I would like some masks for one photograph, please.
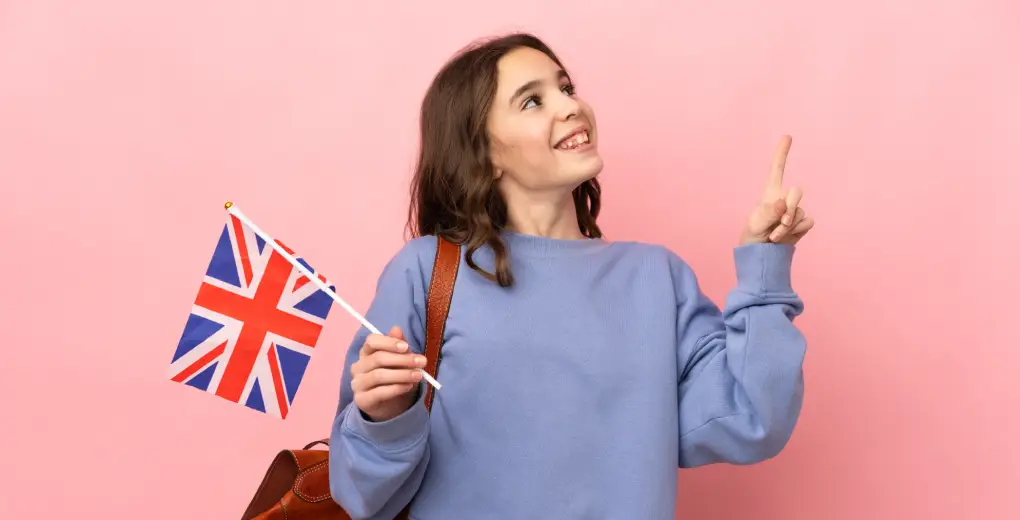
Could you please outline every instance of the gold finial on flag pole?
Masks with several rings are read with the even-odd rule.
[[[229,210],[233,205],[234,204],[230,201],[227,201],[224,205],[225,209]]]

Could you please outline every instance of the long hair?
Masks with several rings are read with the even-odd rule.
[[[498,61],[514,49],[526,47],[541,51],[565,69],[556,55],[545,43],[531,34],[515,33],[474,44],[464,49],[445,64],[434,78],[423,99],[420,116],[420,149],[411,185],[411,202],[408,214],[407,228],[412,237],[437,235],[466,246],[466,261],[469,267],[503,287],[511,286],[513,281],[508,252],[500,233],[507,225],[507,207],[499,189],[490,158],[490,140],[487,130],[487,121],[497,87]],[[600,207],[600,186],[596,178],[579,185],[572,193],[580,232],[588,238],[600,238],[602,234],[596,222]],[[473,258],[474,253],[487,244],[495,255],[495,272],[487,272],[476,264]]]

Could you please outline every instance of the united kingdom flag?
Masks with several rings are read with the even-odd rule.
[[[168,375],[173,381],[194,387],[267,414],[286,419],[332,304],[332,298],[232,213],[223,229],[169,368]],[[326,279],[279,241],[273,241],[334,291]]]

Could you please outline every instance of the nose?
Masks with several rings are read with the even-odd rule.
[[[564,121],[578,117],[580,110],[580,104],[575,98],[564,93],[558,97],[559,102],[557,108],[557,118]]]

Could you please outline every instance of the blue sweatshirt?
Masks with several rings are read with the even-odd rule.
[[[354,406],[349,371],[369,331],[359,330],[348,350],[337,414],[331,432],[330,483],[333,497],[355,519],[392,519],[412,498],[411,517],[418,520],[481,519],[554,519],[673,520],[679,469],[715,463],[750,464],[776,456],[791,437],[802,404],[805,339],[791,321],[804,309],[790,282],[793,247],[774,244],[745,245],[734,249],[737,283],[722,312],[701,292],[691,267],[663,246],[592,239],[568,241],[506,232],[516,284],[507,290],[480,276],[462,261],[448,319],[439,382],[430,416],[421,398],[408,411],[386,422],[370,423]],[[410,240],[385,267],[366,318],[383,331],[400,326],[413,350],[420,353],[424,340],[425,303],[437,244],[434,236]],[[488,271],[494,266],[491,251],[483,248],[474,257]]]

